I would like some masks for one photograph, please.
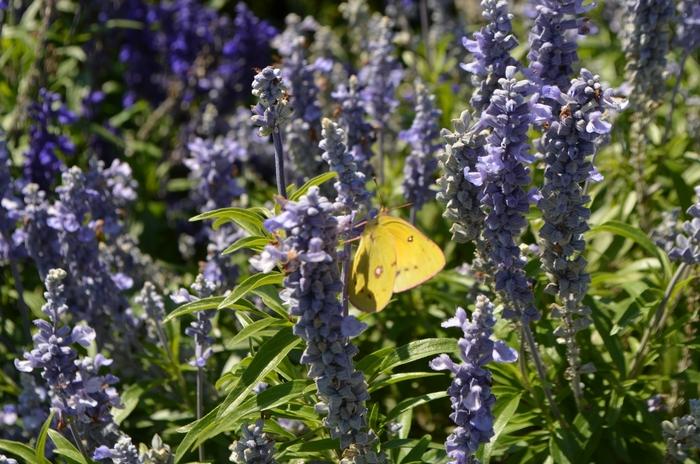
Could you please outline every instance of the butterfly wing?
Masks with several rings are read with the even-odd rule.
[[[396,271],[396,253],[393,235],[379,229],[375,223],[366,226],[352,264],[351,278],[349,288],[349,297],[352,304],[359,309],[366,312],[375,312],[380,311],[389,303],[393,290]]]
[[[388,232],[394,239],[394,244],[396,255],[396,274],[393,284],[393,292],[401,292],[414,287],[430,279],[443,269],[445,265],[445,257],[440,247],[427,237],[415,227],[402,219],[387,215],[380,215],[378,219],[378,229]]]

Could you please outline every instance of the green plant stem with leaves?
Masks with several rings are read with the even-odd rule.
[[[639,373],[643,365],[643,361],[647,350],[648,345],[651,340],[663,326],[668,317],[668,313],[674,308],[668,305],[676,286],[689,267],[687,263],[681,263],[671,279],[657,308],[651,322],[644,332],[631,366],[629,377],[636,377]]]
[[[536,342],[530,326],[530,325],[524,322],[521,326],[521,333],[533,361],[545,395],[553,418],[558,421],[561,421],[561,415],[555,400],[553,396],[549,382],[547,378],[546,369],[543,362]]]
[[[279,128],[275,128],[272,133],[275,155],[275,168],[278,193],[282,198],[287,198],[287,191],[285,175],[284,152],[281,135]]]
[[[8,139],[14,139],[20,135],[22,125],[26,120],[27,109],[30,103],[31,96],[35,93],[39,81],[44,74],[39,70],[42,66],[47,48],[46,46],[49,28],[50,28],[56,5],[56,0],[45,0],[41,8],[43,12],[42,20],[39,28],[36,34],[36,42],[34,50],[34,58],[31,63],[30,67],[21,83],[14,110],[9,127]]]
[[[690,49],[685,49],[678,65],[679,69],[670,98],[670,106],[668,116],[667,114],[662,140],[662,144],[666,144],[668,141],[670,136],[673,118],[676,107],[676,98],[679,91],[685,65],[691,51]]]

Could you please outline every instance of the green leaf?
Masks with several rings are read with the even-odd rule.
[[[314,452],[326,450],[337,450],[340,446],[338,439],[325,438],[321,439],[302,442],[298,448],[298,452]]]
[[[77,464],[89,464],[87,460],[73,444],[58,432],[50,429],[47,433],[55,446],[54,453],[58,454]]]
[[[217,296],[213,297],[209,297],[186,303],[178,307],[168,314],[163,320],[163,324],[167,323],[176,318],[199,311],[215,309],[218,309],[224,300],[224,296]]]
[[[409,373],[400,373],[394,374],[385,379],[380,380],[376,380],[369,386],[368,390],[370,393],[376,391],[393,384],[416,379],[423,379],[435,376],[444,376],[444,373],[438,372],[411,372]]]
[[[126,419],[136,407],[142,394],[144,393],[144,389],[136,383],[123,390],[121,397],[123,408],[114,408],[112,411],[114,422],[118,425]]]
[[[288,327],[281,330],[274,336],[261,345],[253,359],[238,380],[233,389],[219,405],[203,418],[178,430],[188,433],[178,447],[176,452],[175,463],[179,462],[189,450],[193,446],[220,432],[219,422],[229,415],[236,413],[236,409],[241,405],[250,393],[252,387],[260,381],[282,361],[292,349],[300,343],[301,339],[292,334],[292,328]],[[226,426],[231,426],[230,422],[226,422]]]
[[[252,291],[252,293],[260,298],[265,306],[277,314],[282,318],[289,321],[289,315],[279,296],[279,292],[276,288],[268,287],[261,287]]]
[[[419,405],[427,403],[436,399],[444,398],[448,396],[447,392],[434,392],[414,397],[408,398],[398,403],[390,412],[385,420],[390,421],[399,416],[403,412]]]
[[[626,238],[636,243],[641,247],[649,254],[657,258],[660,262],[667,280],[671,278],[671,265],[669,260],[665,253],[659,250],[647,235],[639,229],[621,221],[611,220],[597,226],[592,227],[588,234],[594,235],[601,232],[609,232]]]
[[[37,460],[36,454],[34,449],[27,445],[23,443],[18,442],[9,440],[4,440],[0,439],[0,450],[22,458],[26,464],[40,464],[40,460]]]
[[[44,464],[48,462],[45,456],[46,443],[48,435],[48,431],[50,428],[53,417],[55,412],[51,411],[48,417],[42,426],[42,427],[38,436],[35,448],[35,455],[39,463]]]
[[[496,416],[496,420],[494,424],[494,435],[488,443],[484,446],[483,455],[481,461],[484,464],[489,464],[494,448],[508,423],[515,413],[521,400],[522,395],[520,394],[510,399],[500,412]]]
[[[427,357],[434,356],[444,353],[454,353],[457,349],[457,344],[456,340],[449,338],[433,338],[415,341],[397,348],[383,349],[369,355],[358,362],[357,367],[364,372],[368,378],[374,377],[378,372],[386,372],[398,366],[419,360]]]
[[[288,194],[288,199],[291,201],[296,201],[300,198],[305,194],[306,194],[310,187],[320,185],[336,177],[337,173],[333,171],[329,171],[331,172],[324,173],[309,180],[296,190],[294,192],[290,192],[290,189],[287,190]]]
[[[219,309],[233,304],[257,288],[270,285],[276,285],[281,284],[284,280],[284,274],[280,273],[259,273],[251,276],[246,279],[240,284],[235,287],[219,306]]]
[[[263,217],[252,211],[247,209],[232,207],[205,212],[189,219],[191,222],[210,219],[215,219],[214,228],[218,228],[222,223],[233,222],[240,227],[252,235],[259,236],[270,236],[263,226]]]
[[[226,248],[220,255],[225,255],[233,253],[241,249],[251,249],[258,252],[263,250],[265,245],[271,243],[272,239],[268,237],[260,236],[251,236],[247,237],[244,237],[238,240]]]
[[[244,341],[271,326],[281,326],[281,320],[269,317],[251,323],[243,328],[233,337],[227,340],[225,340],[224,345],[226,349],[232,349],[238,344]]]
[[[411,462],[423,462],[422,459],[424,453],[428,450],[431,440],[431,435],[424,435],[414,446],[408,454],[404,458],[401,462],[403,464],[407,464]]]

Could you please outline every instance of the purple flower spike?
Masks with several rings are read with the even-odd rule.
[[[321,403],[318,408],[327,414],[324,421],[332,437],[339,439],[345,454],[366,457],[366,462],[380,462],[375,449],[376,437],[367,426],[367,409],[364,403],[370,398],[363,374],[354,367],[352,358],[358,351],[349,338],[357,335],[366,327],[352,316],[344,316],[339,296],[342,289],[337,251],[338,241],[338,222],[334,215],[337,207],[320,194],[318,187],[312,187],[297,201],[283,202],[282,213],[266,222],[268,230],[284,229],[286,236],[276,247],[267,246],[267,259],[259,259],[258,263],[269,261],[274,257],[282,257],[287,274],[281,296],[291,315],[297,319],[293,332],[307,343],[300,361],[309,366],[308,376],[315,380]]]
[[[481,207],[485,215],[485,225],[479,246],[480,252],[493,270],[496,290],[501,294],[506,305],[504,317],[522,319],[526,322],[540,317],[534,306],[531,285],[524,271],[525,261],[517,244],[519,236],[526,223],[525,215],[532,200],[531,195],[525,189],[530,182],[528,165],[534,158],[529,152],[527,133],[530,123],[548,116],[548,107],[532,102],[531,96],[535,86],[528,81],[515,79],[516,68],[510,65],[505,72],[505,77],[499,80],[500,88],[494,91],[489,107],[483,113],[476,128],[488,128],[492,131],[486,140],[486,154],[479,158],[474,170],[465,170],[465,177],[480,189]]]
[[[437,168],[437,153],[440,147],[437,141],[439,134],[439,122],[441,111],[435,107],[435,98],[423,84],[419,83],[416,87],[416,112],[414,120],[410,129],[401,133],[400,138],[408,142],[411,147],[411,152],[405,161],[403,188],[406,200],[412,203],[414,210],[418,211],[425,203],[434,197],[434,193],[430,188],[433,183],[434,174]]]
[[[458,308],[455,316],[444,322],[443,327],[460,327],[464,335],[458,342],[462,364],[456,364],[446,353],[430,361],[430,367],[435,370],[448,370],[453,373],[454,379],[448,391],[452,405],[452,413],[450,417],[457,427],[444,443],[451,464],[465,464],[475,462],[473,455],[482,443],[487,443],[494,434],[492,408],[496,400],[491,391],[492,380],[491,373],[483,367],[490,362],[515,362],[519,354],[502,342],[491,338],[495,321],[493,317],[493,306],[486,296],[478,295],[474,312],[470,321],[464,309]]]
[[[42,88],[39,92],[39,100],[30,107],[29,114],[32,123],[29,130],[30,140],[29,147],[24,156],[24,176],[27,181],[37,183],[42,189],[47,190],[55,180],[57,175],[63,167],[63,162],[59,159],[59,154],[70,156],[76,151],[74,145],[66,135],[60,135],[60,131],[55,129],[71,124],[76,120],[76,116],[64,106],[59,95]]]
[[[488,24],[474,34],[472,39],[463,38],[463,45],[474,57],[473,61],[467,64],[463,64],[462,68],[473,75],[472,81],[475,89],[470,102],[471,106],[478,112],[485,110],[488,106],[493,93],[498,87],[499,78],[505,77],[507,67],[518,65],[516,60],[510,56],[510,52],[519,44],[512,32],[511,15],[508,10],[508,4],[506,0],[481,0],[482,15],[488,20]]]

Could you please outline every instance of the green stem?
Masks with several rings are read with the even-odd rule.
[[[203,397],[204,375],[204,370],[202,367],[198,367],[196,381],[196,414],[198,422],[202,418],[203,414]],[[198,448],[198,453],[199,461],[204,462],[205,458],[204,453],[204,449],[203,444],[200,444]]]
[[[385,174],[384,173],[384,128],[380,127],[378,131],[377,137],[378,149],[378,164],[377,168],[378,188],[382,188],[384,183]]]
[[[273,141],[275,153],[276,180],[278,189],[278,193],[282,198],[287,198],[287,193],[284,162],[284,152],[281,135],[279,128],[275,128],[272,133]]]
[[[670,109],[666,120],[663,137],[662,138],[662,144],[667,143],[669,137],[672,124],[672,118],[676,105],[676,98],[679,91],[682,76],[686,61],[690,54],[690,49],[686,49],[683,54],[680,61],[678,74],[670,98]]]
[[[554,398],[547,378],[546,371],[531,329],[529,323],[523,323],[521,326],[521,332],[530,353],[538,375],[542,384],[542,387],[548,402],[552,416],[556,421],[561,421],[561,416]]]
[[[672,277],[657,308],[651,323],[644,332],[632,364],[629,377],[636,377],[643,365],[643,359],[647,349],[648,345],[652,338],[664,324],[672,307],[668,306],[670,299],[677,284],[690,265],[683,263],[677,269],[675,273]]]

